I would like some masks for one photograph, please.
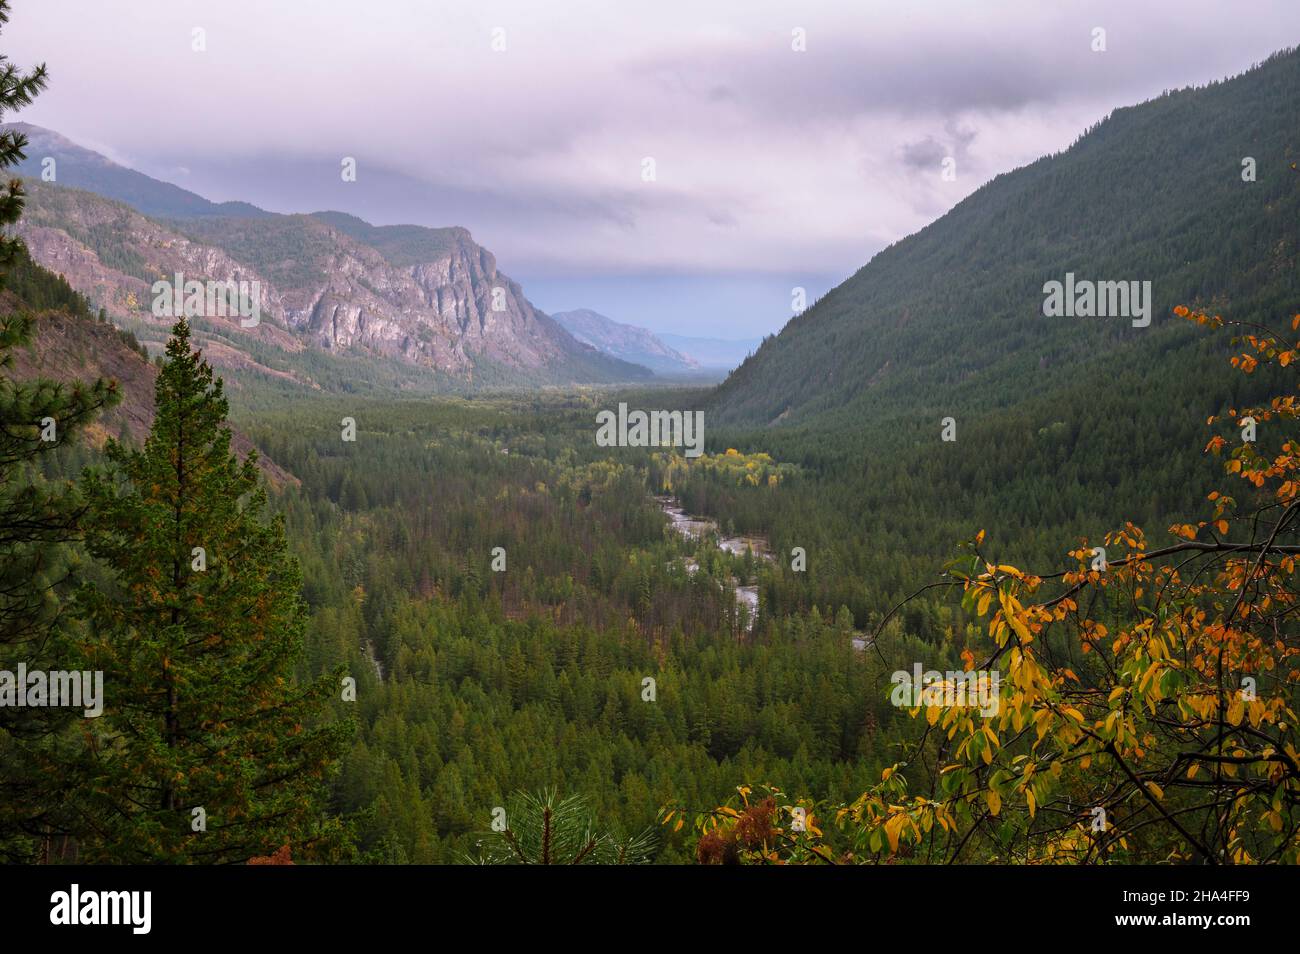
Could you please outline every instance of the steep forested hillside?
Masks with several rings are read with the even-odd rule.
[[[1293,461],[1294,329],[1300,325],[1300,53],[1292,49],[1239,77],[1116,111],[1064,152],[993,180],[928,228],[892,246],[767,342],[714,393],[703,398],[712,449],[731,445],[798,465],[797,477],[779,486],[721,486],[695,475],[677,490],[688,506],[767,534],[778,554],[807,551],[807,572],[778,571],[763,583],[759,607],[775,617],[844,604],[858,625],[883,626],[873,648],[896,652],[901,638],[920,637],[930,654],[961,650],[967,672],[999,670],[1010,683],[998,721],[965,720],[958,705],[922,706],[917,723],[940,731],[908,752],[845,812],[871,833],[854,845],[895,857],[1016,859],[1283,860],[1295,831],[1282,800],[1260,803],[1280,844],[1256,844],[1236,818],[1248,791],[1275,791],[1276,778],[1240,779],[1236,767],[1255,758],[1225,738],[1257,697],[1237,687],[1238,673],[1272,670],[1274,650],[1292,658],[1290,560],[1269,554],[1295,546]],[[1044,285],[1070,274],[1087,281],[1151,282],[1151,324],[1139,328],[1127,317],[1047,317]],[[733,841],[701,827],[699,857],[720,860],[760,810],[733,797]],[[1236,646],[1223,629],[1239,612],[1262,633]],[[1083,804],[1112,813],[1095,835],[1073,818]],[[1276,676],[1278,711],[1292,711],[1294,674]],[[1125,554],[1124,569],[1096,560],[1100,544]],[[1152,812],[1185,819],[1152,837]],[[959,822],[932,814],[935,800],[958,811]],[[1175,697],[1181,692],[1208,700],[1197,712]],[[1170,672],[1141,653],[1170,657]],[[1268,731],[1290,733],[1290,716]]]
[[[790,324],[733,373],[710,404],[716,419],[730,423],[858,427],[867,419],[921,413],[937,425],[939,415],[972,416],[993,405],[1013,405],[1035,396],[1052,396],[1060,410],[1083,397],[1070,391],[1082,379],[1108,391],[1113,367],[1141,368],[1148,376],[1169,381],[1214,367],[1193,333],[1169,313],[1181,301],[1203,301],[1245,319],[1288,307],[1300,289],[1300,170],[1300,53],[1291,50],[1238,77],[1115,111],[1066,150],[991,181],[933,224],[888,248]],[[1043,313],[1043,284],[1071,272],[1081,279],[1153,282],[1152,326],[1137,329],[1122,319],[1046,318]],[[1256,182],[1243,181],[1243,158],[1255,161]],[[1140,394],[1127,392],[1136,411]]]
[[[1198,509],[1219,471],[1198,453],[1212,434],[1207,417],[1261,399],[1283,385],[1275,367],[1244,376],[1231,371],[1229,333],[1209,333],[1170,313],[1175,304],[1201,304],[1234,319],[1285,323],[1300,303],[1300,171],[1300,54],[1287,51],[1243,76],[1117,111],[1066,151],[994,180],[929,227],[887,249],[789,325],[700,403],[705,408],[710,446],[764,451],[800,466],[806,486],[775,495],[760,487],[686,493],[692,507],[729,516],[738,527],[766,532],[782,547],[803,546],[819,558],[779,599],[780,606],[848,604],[861,623],[938,573],[953,544],[983,526],[1000,556],[1041,570],[1057,568],[1070,546],[1130,520],[1157,532]],[[1152,281],[1152,324],[1137,328],[1126,318],[1044,317],[1042,286],[1069,273],[1092,280]],[[1245,157],[1256,160],[1257,181],[1242,181]],[[953,418],[952,441],[944,441],[944,418]]]

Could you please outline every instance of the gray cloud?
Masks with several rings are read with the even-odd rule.
[[[382,0],[358,15],[354,0],[319,0],[307,6],[258,0],[134,0],[129,4],[90,4],[80,0],[17,0],[2,48],[18,65],[47,60],[52,86],[21,119],[48,126],[89,147],[218,199],[241,198],[284,212],[336,208],[376,221],[467,226],[510,271],[538,276],[589,273],[850,273],[881,247],[926,224],[992,176],[1064,147],[1111,109],[1242,70],[1300,36],[1300,7],[1292,0],[1257,0],[1244,16],[1238,0],[1090,0],[914,3],[661,0],[652,5],[522,0]],[[361,160],[358,181],[345,187],[336,173],[345,154]],[[959,160],[956,182],[941,181],[937,164],[948,154]],[[643,183],[639,166],[646,155],[657,159],[658,181]],[[791,50],[791,29],[806,29],[807,52]],[[191,29],[206,29],[206,53],[191,50]],[[1095,26],[1107,30],[1106,53],[1089,47]],[[506,51],[489,46],[496,27],[506,30]]]
[[[920,170],[933,170],[939,168],[945,158],[952,157],[960,164],[966,159],[970,147],[978,135],[978,131],[949,120],[945,125],[944,132],[939,136],[928,134],[921,139],[903,144],[900,150],[902,162],[907,167]]]

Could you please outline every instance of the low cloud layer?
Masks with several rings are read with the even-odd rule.
[[[993,176],[1061,148],[1115,107],[1237,72],[1300,38],[1300,9],[1293,0],[1226,2],[896,3],[665,2],[642,4],[388,1],[374,3],[138,0],[128,4],[19,0],[4,38],[8,55],[20,65],[48,61],[52,87],[23,117],[127,163],[217,199],[242,198],[285,212],[339,207],[377,222],[467,226],[517,276],[752,273],[769,276],[850,273],[883,246],[922,226]],[[344,184],[337,173],[342,156],[358,158],[358,182]],[[1091,49],[1097,27],[1106,29],[1106,52]],[[940,177],[946,157],[955,159],[956,180]],[[643,181],[644,159],[654,159],[655,181]],[[202,29],[205,51],[194,50],[194,29]]]

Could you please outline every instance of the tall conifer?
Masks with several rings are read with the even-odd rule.
[[[142,450],[108,442],[108,469],[85,473],[81,486],[89,507],[85,524],[88,549],[112,570],[108,584],[84,586],[80,596],[87,626],[87,666],[105,671],[105,713],[95,724],[90,787],[85,805],[83,855],[86,860],[238,862],[290,845],[295,855],[333,830],[323,816],[324,784],[342,746],[344,725],[321,718],[337,680],[325,677],[307,686],[296,686],[292,670],[302,651],[305,615],[297,563],[288,553],[282,519],[266,519],[267,497],[252,452],[242,463],[233,455],[222,383],[191,344],[188,323],[176,323],[156,385],[156,419]]]

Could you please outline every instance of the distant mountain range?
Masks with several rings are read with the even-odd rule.
[[[692,337],[652,331],[641,327],[617,322],[588,308],[553,314],[554,318],[576,338],[611,356],[647,367],[660,376],[718,380],[742,362],[760,346],[762,339],[727,339]]]
[[[701,365],[696,359],[677,351],[647,329],[620,323],[589,309],[554,313],[552,317],[576,338],[611,356],[649,368],[657,374],[671,375],[697,371]]]
[[[497,269],[495,258],[462,228],[428,228],[413,225],[375,226],[340,211],[281,216],[242,202],[217,203],[120,165],[49,130],[27,124],[10,125],[28,137],[27,159],[18,167],[30,194],[18,231],[37,262],[64,276],[74,288],[144,340],[163,337],[168,320],[151,314],[152,283],[182,273],[186,280],[258,281],[261,293],[261,325],[247,330],[229,319],[207,317],[194,323],[215,364],[314,386],[352,388],[363,382],[413,388],[633,382],[651,379],[651,371],[581,343],[526,299],[520,286]]]

